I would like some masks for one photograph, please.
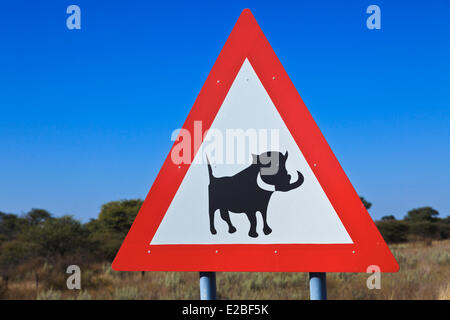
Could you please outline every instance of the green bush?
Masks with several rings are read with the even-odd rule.
[[[386,242],[391,243],[397,243],[406,242],[408,239],[408,234],[409,228],[408,224],[402,221],[392,220],[384,220],[378,222],[376,224],[382,236]]]

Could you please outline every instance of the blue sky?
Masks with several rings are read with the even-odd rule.
[[[250,8],[358,193],[373,202],[372,218],[392,214],[401,219],[410,208],[430,205],[444,216],[450,214],[450,40],[450,4],[447,0],[415,1],[204,1],[161,2],[139,1],[76,1],[2,2],[0,13],[0,212],[23,213],[32,208],[45,208],[56,215],[71,214],[84,221],[97,216],[101,205],[107,201],[145,196],[171,147],[170,135],[174,129],[181,127],[212,66],[242,10]],[[81,7],[81,30],[67,30],[66,25],[66,7],[75,3]],[[376,3],[381,9],[381,30],[367,30],[365,8]]]

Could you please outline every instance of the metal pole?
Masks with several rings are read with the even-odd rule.
[[[214,272],[200,272],[200,299],[203,300],[216,300],[216,273]]]
[[[310,300],[327,300],[326,279],[326,273],[322,272],[311,272],[310,274],[309,272],[310,286]]]

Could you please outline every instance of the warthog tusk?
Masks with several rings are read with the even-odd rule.
[[[268,191],[274,192],[275,190],[275,186],[273,185],[268,184],[263,181],[260,175],[261,175],[260,172],[257,176],[257,185],[262,189]]]

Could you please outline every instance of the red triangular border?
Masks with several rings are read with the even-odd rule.
[[[239,18],[195,102],[187,118],[183,128],[193,133],[194,121],[202,120],[202,129],[204,133],[211,125],[245,59],[248,59],[314,173],[354,243],[350,244],[313,244],[199,245],[149,245],[182,181],[190,164],[175,165],[172,161],[169,153],[143,205],[118,253],[112,265],[114,270],[123,271],[285,271],[308,272],[366,272],[368,265],[378,265],[382,272],[395,272],[400,269],[397,263],[326,141],[249,9],[245,9]],[[197,150],[193,150],[193,159]]]

